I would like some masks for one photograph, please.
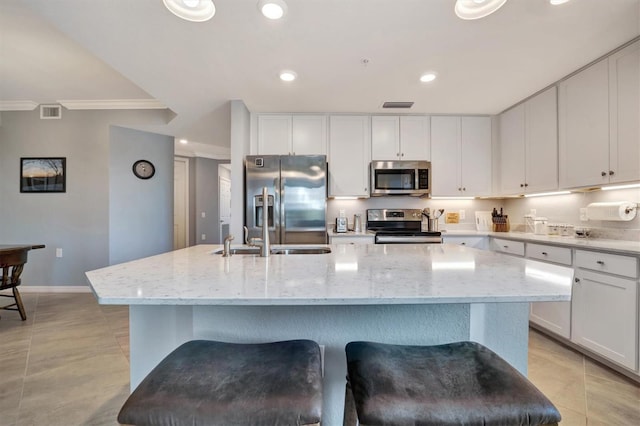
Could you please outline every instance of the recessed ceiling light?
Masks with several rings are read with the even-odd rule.
[[[175,15],[183,19],[194,22],[203,22],[212,18],[215,14],[215,7],[212,0],[163,0],[165,7]]]
[[[295,72],[291,71],[282,71],[279,76],[282,81],[289,82],[293,81],[297,78],[297,74]]]
[[[186,139],[181,139],[178,141],[182,144],[186,144],[184,145],[188,144],[188,140]]]
[[[267,18],[273,20],[281,19],[285,14],[287,10],[287,4],[282,0],[260,0],[258,3],[258,7],[262,14]]]
[[[434,81],[436,79],[437,75],[435,72],[427,72],[420,77],[420,81],[425,83]]]
[[[487,16],[495,12],[506,3],[507,0],[457,0],[454,9],[457,16],[462,19],[469,20],[479,19]]]
[[[552,5],[560,5],[568,2],[570,0],[549,0],[549,3]]]

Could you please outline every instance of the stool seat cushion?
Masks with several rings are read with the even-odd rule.
[[[554,424],[560,421],[560,413],[540,391],[514,368],[488,348],[473,342],[462,342],[433,346],[414,346],[394,345],[366,342],[351,342],[346,347],[349,380],[359,420],[363,425],[522,425],[539,425]]]
[[[199,340],[186,343],[177,348],[155,367],[130,396],[119,413],[118,421],[125,424],[144,425],[190,425],[299,425],[319,423],[321,419],[322,387],[320,349],[316,342],[305,340],[298,340],[259,344],[238,344]]]

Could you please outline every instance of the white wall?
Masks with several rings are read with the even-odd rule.
[[[231,102],[231,213],[232,213],[230,231],[234,237],[236,242],[244,241],[243,231],[244,221],[244,157],[249,154],[250,136],[250,112],[242,101],[235,100]]]

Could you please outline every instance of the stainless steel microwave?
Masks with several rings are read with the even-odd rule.
[[[370,196],[396,195],[429,196],[431,191],[431,163],[427,161],[372,161],[370,174],[371,182]]]

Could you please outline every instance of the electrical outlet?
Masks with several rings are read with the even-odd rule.
[[[206,238],[206,234],[202,233],[204,234],[201,234],[201,240],[205,240]]]
[[[460,209],[462,210],[459,210],[459,218],[460,220],[464,220],[466,216],[466,213],[464,209]]]
[[[585,208],[580,208],[579,210],[580,216],[580,220],[583,221],[588,221],[587,209]]]
[[[534,217],[535,217],[537,216],[536,212],[537,214],[537,210],[535,209],[531,209],[530,211],[530,215]]]
[[[206,214],[203,210],[201,213],[201,217],[204,218],[206,217]]]
[[[62,258],[63,256],[63,249],[61,248],[56,248],[56,258]]]

